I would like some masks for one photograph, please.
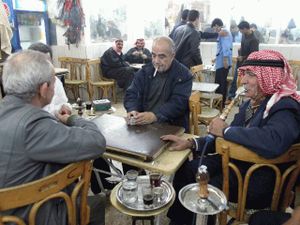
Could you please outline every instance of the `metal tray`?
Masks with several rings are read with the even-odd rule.
[[[190,184],[182,188],[179,193],[179,199],[182,205],[189,210],[195,213],[205,215],[213,215],[218,213],[222,211],[227,208],[227,201],[226,197],[223,192],[219,189],[211,185],[208,185],[208,189],[209,193],[208,199],[204,200],[205,202],[205,208],[201,208],[200,203],[201,200],[198,193],[199,191],[199,187],[198,183],[193,183],[195,184]]]
[[[138,186],[138,197],[135,203],[127,203],[123,201],[122,192],[123,192],[122,185],[119,186],[117,192],[117,199],[119,203],[130,209],[136,210],[139,211],[150,211],[158,209],[168,204],[171,200],[174,194],[175,194],[171,184],[166,181],[162,180],[161,185],[164,191],[163,192],[162,199],[160,203],[154,203],[151,208],[145,208],[144,206],[142,194],[142,187],[146,185],[150,185],[150,183],[149,176],[139,176],[137,180]]]

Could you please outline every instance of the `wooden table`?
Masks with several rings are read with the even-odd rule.
[[[199,82],[193,82],[192,89],[192,90],[197,91],[210,93],[214,93],[219,86],[220,85],[215,83]]]
[[[145,162],[139,159],[134,158],[126,155],[122,155],[116,152],[104,152],[103,157],[114,160],[134,166],[140,168],[152,171],[157,171],[162,173],[166,175],[173,175],[180,167],[188,157],[190,155],[191,151],[192,150],[188,149],[180,151],[171,151],[167,148],[165,151],[160,154],[157,158],[150,162]],[[188,134],[183,134],[182,138],[183,137],[187,139],[188,138],[195,137],[194,135]]]
[[[219,84],[214,83],[198,82],[193,82],[192,90],[194,91],[198,91],[207,93],[212,95],[216,90],[219,86]],[[212,108],[213,102],[213,98],[209,98],[210,100],[210,108]]]

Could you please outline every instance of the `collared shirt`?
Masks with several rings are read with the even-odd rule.
[[[228,35],[223,37],[224,36],[219,36],[217,40],[217,48],[216,57],[215,68],[217,69],[225,67],[223,61],[224,57],[228,57],[228,65],[231,66],[232,64],[232,36],[230,32],[228,31],[227,30]]]

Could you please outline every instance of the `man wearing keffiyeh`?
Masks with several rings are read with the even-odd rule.
[[[291,69],[286,60],[279,52],[268,50],[263,50],[251,53],[247,59],[238,70],[240,70],[241,82],[245,88],[245,95],[250,99],[240,106],[239,112],[235,116],[233,121],[229,126],[222,120],[218,118],[214,119],[209,126],[209,132],[214,135],[244,146],[261,156],[265,158],[274,158],[279,156],[286,152],[292,145],[300,141],[300,97],[296,91],[296,84],[292,74]],[[249,184],[246,208],[262,209],[268,206],[271,200],[274,184],[274,177],[272,172],[267,169],[262,169],[253,175]],[[176,173],[173,184],[177,192],[187,184],[195,182],[195,176],[198,166],[198,160],[196,159],[184,164]],[[203,164],[206,165],[211,176],[210,184],[222,189],[222,164],[220,155],[207,155],[203,160]],[[191,148],[200,153],[205,142],[205,137],[192,140],[186,140],[170,135],[162,137],[163,140],[170,140],[174,142],[173,145],[174,150],[178,150]],[[176,202],[170,209],[168,215],[171,219],[173,224],[191,224],[191,213],[184,209],[179,202]],[[230,192],[229,200],[236,203],[237,199],[236,177],[230,176]],[[243,174],[252,164],[239,161],[237,165]],[[208,144],[207,152],[213,152],[215,147],[214,142]],[[213,224],[210,220],[208,224]]]

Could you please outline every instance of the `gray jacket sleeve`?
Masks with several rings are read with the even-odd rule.
[[[70,163],[83,160],[99,158],[105,150],[106,143],[105,139],[95,124],[79,117],[73,117],[69,118],[67,126],[51,118],[50,120],[46,113],[44,117],[32,115],[26,122],[24,135],[25,147],[29,158],[38,161],[57,163]]]

